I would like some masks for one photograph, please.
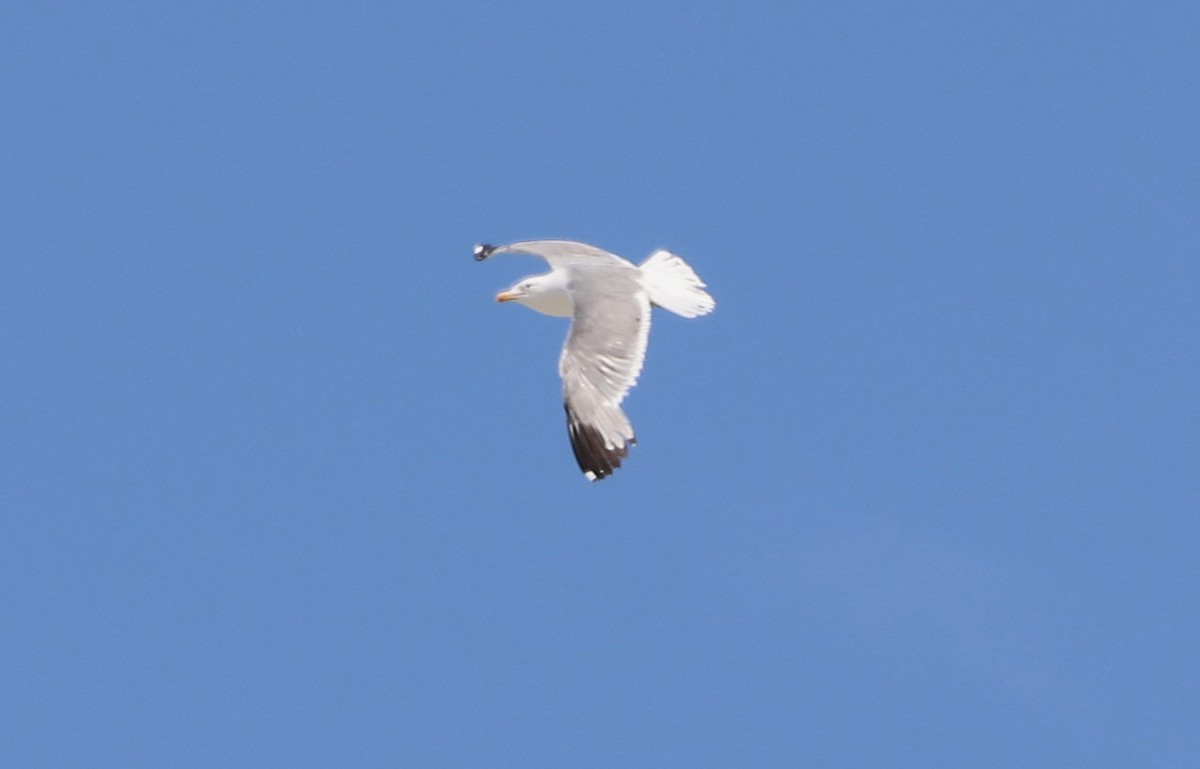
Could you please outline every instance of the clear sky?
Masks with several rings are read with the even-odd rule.
[[[1200,108],[1200,12],[1194,2],[820,3],[5,3],[0,10],[0,766],[37,767],[1194,767],[1200,765]],[[659,246],[681,253],[710,285],[719,307],[701,320],[657,314],[645,373],[626,404],[640,438],[625,467],[598,485],[583,480],[569,450],[555,366],[566,322],[493,301],[493,293],[543,265],[520,255],[474,263],[472,245],[534,238],[584,239],[638,261]]]

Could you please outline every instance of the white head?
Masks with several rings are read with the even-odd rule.
[[[511,287],[497,294],[495,299],[499,302],[516,302],[544,314],[559,317],[569,317],[573,315],[574,306],[566,287],[566,279],[563,273],[553,271],[549,273],[523,278]]]

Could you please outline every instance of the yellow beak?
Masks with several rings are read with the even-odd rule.
[[[496,295],[496,302],[505,302],[517,300],[521,297],[521,294],[513,291],[506,290],[501,292]]]

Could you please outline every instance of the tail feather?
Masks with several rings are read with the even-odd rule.
[[[715,308],[715,300],[705,289],[705,284],[688,264],[680,257],[665,250],[657,250],[641,264],[643,284],[652,303],[662,308],[686,318],[692,318],[709,313]]]

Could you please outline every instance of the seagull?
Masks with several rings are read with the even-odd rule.
[[[530,240],[499,246],[481,243],[473,249],[477,262],[499,253],[522,253],[543,258],[552,269],[548,273],[526,277],[496,295],[497,302],[515,302],[543,314],[573,319],[559,361],[570,442],[578,464],[589,482],[603,479],[617,469],[636,440],[632,426],[620,406],[641,372],[647,347],[653,305],[689,319],[712,312],[716,303],[696,273],[682,258],[666,250],[656,250],[640,266],[593,245],[567,240]]]

